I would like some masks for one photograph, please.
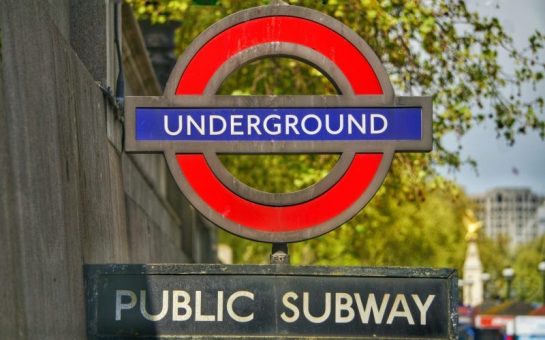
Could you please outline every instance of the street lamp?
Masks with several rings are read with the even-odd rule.
[[[542,287],[543,299],[544,305],[545,303],[545,259],[538,264],[538,269],[539,271],[542,275]]]
[[[485,272],[481,274],[481,279],[483,283],[483,300],[487,300],[488,298],[488,282],[489,282],[491,277],[489,273]]]
[[[502,274],[507,283],[507,289],[506,296],[506,300],[511,299],[511,284],[513,279],[515,275],[515,272],[513,268],[509,267],[503,269]]]

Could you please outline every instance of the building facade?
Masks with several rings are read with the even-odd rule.
[[[512,245],[516,245],[528,242],[543,234],[544,230],[540,229],[535,221],[538,208],[544,203],[544,198],[534,193],[528,188],[517,188],[495,188],[483,194],[472,197],[475,204],[475,212],[478,219],[484,223],[484,230],[487,236],[496,239],[502,236],[508,237]]]

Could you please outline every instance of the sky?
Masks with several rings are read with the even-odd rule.
[[[471,166],[465,166],[459,171],[453,174],[448,172],[444,169],[440,169],[441,172],[464,187],[468,194],[475,194],[482,193],[495,187],[528,187],[538,194],[545,196],[545,141],[541,140],[537,132],[518,136],[514,146],[509,146],[505,140],[497,139],[493,123],[489,123],[474,128],[461,138],[462,152],[462,158],[471,157],[478,162],[477,173]],[[516,47],[522,47],[527,46],[527,37],[537,29],[545,33],[545,0],[480,0],[467,2],[469,9],[478,11],[481,15],[497,17],[514,40]],[[456,146],[456,140],[451,136],[444,140],[453,150]],[[545,95],[545,83],[536,90],[540,94]],[[527,93],[528,98],[534,98],[537,93]]]

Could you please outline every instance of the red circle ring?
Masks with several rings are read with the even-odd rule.
[[[389,168],[393,153],[357,153],[345,173],[336,184],[319,196],[302,203],[286,206],[272,206],[256,203],[246,199],[229,190],[217,177],[208,164],[203,154],[175,154],[176,166],[193,194],[189,196],[196,207],[206,206],[213,210],[215,215],[227,220],[229,224],[237,226],[236,231],[231,228],[226,229],[239,235],[259,241],[269,241],[276,240],[288,242],[304,240],[329,231],[334,227],[319,228],[319,234],[314,230],[317,226],[330,225],[332,220],[340,220],[338,226],[349,219],[363,207],[376,191],[384,179],[384,167]],[[351,42],[337,32],[318,22],[299,17],[282,15],[276,16],[258,17],[232,26],[209,39],[193,56],[181,74],[174,94],[178,96],[191,95],[202,95],[209,81],[217,70],[228,60],[244,50],[260,44],[280,42],[286,42],[311,48],[332,61],[344,74],[356,95],[379,95],[384,93],[381,83],[367,59]],[[212,221],[222,226],[222,222],[211,217]],[[173,162],[169,160],[169,165],[173,171]],[[363,196],[368,196],[368,199],[361,200]]]

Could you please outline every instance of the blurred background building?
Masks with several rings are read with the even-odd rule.
[[[545,198],[533,193],[530,188],[504,187],[490,190],[483,194],[474,196],[475,210],[476,215],[479,220],[483,221],[485,234],[491,238],[496,239],[502,235],[508,237],[512,246],[514,246],[531,241],[536,237],[545,233],[545,208],[544,204]],[[541,218],[538,218],[538,210],[540,210]]]

